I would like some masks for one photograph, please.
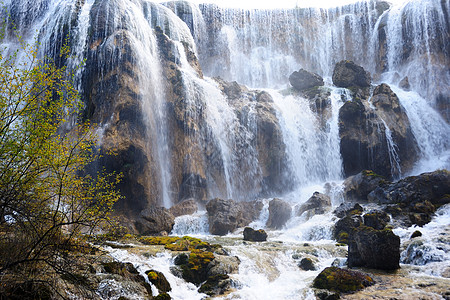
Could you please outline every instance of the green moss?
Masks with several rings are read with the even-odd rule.
[[[159,236],[145,236],[139,238],[139,241],[147,245],[164,245],[171,244],[176,242],[181,238],[177,237]]]
[[[347,244],[348,244],[348,242],[349,234],[347,232],[343,231],[341,231],[338,236],[338,243]]]

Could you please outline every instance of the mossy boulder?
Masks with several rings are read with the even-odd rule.
[[[156,286],[156,287],[160,293],[166,293],[171,291],[172,289],[169,282],[167,280],[163,273],[160,272],[155,270],[150,270],[145,272],[146,273],[149,280],[152,284]]]
[[[354,229],[349,238],[348,257],[348,267],[365,267],[384,270],[394,270],[400,268],[399,264],[400,256],[400,238],[389,229],[377,230],[371,227],[365,226],[364,225]]]
[[[208,279],[209,263],[215,259],[214,253],[197,249],[193,249],[189,255],[183,253],[176,257],[174,263],[180,267],[182,271],[182,277],[187,281],[198,285]]]
[[[387,224],[389,223],[390,219],[389,215],[386,212],[377,210],[374,210],[367,213],[363,216],[364,221],[364,225],[367,226],[371,227],[375,229],[380,230],[384,229]]]
[[[360,204],[356,203],[355,204],[348,202],[344,202],[346,203],[341,203],[333,212],[336,216],[340,218],[344,218],[346,216],[361,215],[364,210],[364,209]]]
[[[333,230],[333,235],[334,239],[338,241],[340,243],[348,243],[349,236],[350,236],[355,229],[362,225],[362,220],[361,216],[357,215],[349,215],[337,221]]]
[[[353,292],[364,289],[364,288],[374,284],[374,280],[368,275],[361,272],[344,269],[336,267],[327,267],[314,279],[313,284],[313,288],[324,289],[337,292],[346,293]]]
[[[267,239],[267,234],[263,229],[255,230],[249,227],[246,227],[244,230],[243,234],[245,242],[246,241],[252,241],[259,242],[266,241]]]

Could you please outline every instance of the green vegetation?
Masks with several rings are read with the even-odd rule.
[[[32,294],[35,287],[50,286],[55,274],[66,275],[60,278],[74,278],[70,273],[82,257],[95,252],[85,241],[86,237],[111,223],[110,215],[114,204],[120,197],[115,188],[121,177],[116,174],[89,172],[89,167],[99,158],[96,151],[97,143],[94,127],[87,122],[76,121],[82,105],[72,84],[73,76],[65,67],[58,67],[51,58],[38,59],[38,46],[26,44],[19,36],[17,42],[22,46],[12,55],[7,57],[5,49],[0,49],[0,274],[2,281],[0,288],[0,298],[9,297],[8,291],[11,286],[29,287]],[[62,47],[60,59],[67,57],[70,51],[67,47]]]

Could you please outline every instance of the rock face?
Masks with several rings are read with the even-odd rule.
[[[347,262],[349,267],[365,267],[384,270],[394,270],[400,268],[399,264],[400,258],[400,238],[394,234],[391,230],[387,229],[383,230],[378,230],[365,226],[361,226],[356,228],[351,235],[348,250],[348,260]]]
[[[309,72],[303,69],[298,70],[300,71],[296,71],[292,73],[289,77],[289,81],[292,86],[296,89],[300,91],[308,89],[317,86],[323,86],[324,84],[323,78],[318,75],[314,73]]]
[[[188,215],[197,212],[198,208],[197,202],[193,199],[189,199],[181,202],[173,206],[169,209],[169,212],[173,214],[176,217],[184,215]]]
[[[249,227],[246,227],[244,230],[243,234],[245,242],[246,241],[250,241],[259,242],[266,241],[267,239],[267,234],[263,229],[255,230]]]
[[[279,229],[281,229],[286,223],[290,218],[291,216],[292,209],[290,204],[280,199],[275,198],[269,202],[269,217],[266,225],[270,228]]]
[[[307,213],[307,217],[308,219],[317,214],[323,214],[330,210],[331,208],[331,201],[330,197],[324,194],[317,192],[315,192],[311,198],[310,198],[298,208],[297,213],[298,216],[306,212]]]
[[[236,229],[247,225],[256,219],[259,215],[262,208],[262,203],[258,201],[248,202],[236,202],[232,200],[225,200],[217,198],[209,201],[206,206],[208,216],[210,233],[217,235],[224,235],[235,230]]]
[[[385,226],[389,223],[390,219],[389,215],[385,212],[383,211],[376,210],[365,213],[363,217],[363,221],[365,226],[371,227],[377,230],[381,230],[385,228]]]
[[[353,61],[344,60],[337,63],[334,69],[332,76],[333,84],[339,87],[343,87],[345,88],[353,86],[364,87],[369,87],[371,84],[371,78],[370,73],[365,71],[362,67],[355,64]]]
[[[345,176],[351,176],[364,170],[370,170],[389,179],[399,177],[403,173],[411,169],[418,155],[417,143],[412,133],[411,126],[404,110],[400,104],[398,98],[386,84],[382,84],[376,87],[369,104],[370,94],[355,95],[353,101],[346,102],[339,111],[339,132],[341,140],[340,146]]]
[[[151,207],[146,209],[141,212],[140,217],[136,222],[135,226],[139,233],[145,235],[150,235],[159,234],[163,232],[169,233],[172,229],[175,223],[174,221],[175,217],[165,208],[161,207]]]

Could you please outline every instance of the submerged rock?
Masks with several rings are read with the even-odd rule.
[[[289,81],[292,86],[296,89],[300,91],[308,89],[317,86],[323,86],[324,84],[323,78],[317,74],[310,72],[307,71],[303,69],[298,70],[300,71],[296,71],[292,73],[289,77]]]
[[[345,293],[357,291],[374,284],[374,280],[368,275],[364,273],[336,267],[327,267],[314,279],[313,284],[313,288],[324,289],[337,292]]]
[[[276,198],[275,198],[269,202],[269,217],[267,223],[267,227],[277,229],[281,229],[286,223],[289,219],[290,219],[292,210],[291,205],[287,202],[283,200]]]
[[[306,212],[307,216],[308,219],[317,214],[324,214],[331,209],[331,201],[330,197],[324,194],[318,192],[314,192],[313,196],[309,198],[306,202],[301,205],[297,211],[297,216],[299,216],[304,213]]]
[[[335,66],[332,77],[333,84],[339,87],[343,87],[345,88],[353,86],[365,87],[369,87],[371,84],[371,78],[370,73],[365,71],[362,67],[357,65],[352,61],[346,60],[338,62]]]
[[[399,264],[400,258],[400,238],[396,235],[390,229],[378,230],[365,226],[360,226],[351,233],[348,249],[348,267],[364,267],[385,270],[394,270],[400,268]]]
[[[263,229],[255,230],[249,227],[246,227],[243,232],[244,240],[249,241],[261,242],[267,240],[267,234]]]

